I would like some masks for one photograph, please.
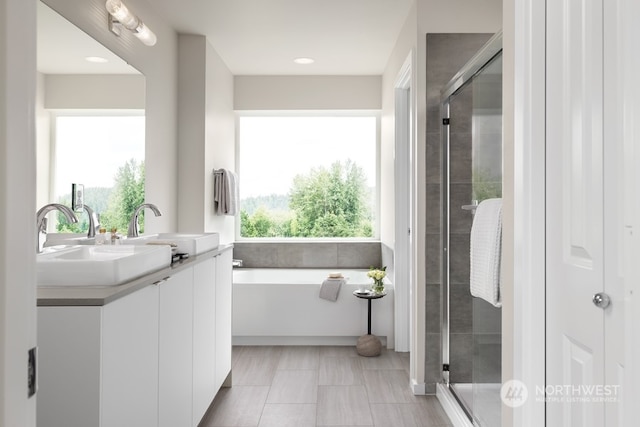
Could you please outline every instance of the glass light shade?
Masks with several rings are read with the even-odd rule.
[[[136,30],[133,32],[135,36],[139,38],[145,45],[152,46],[156,44],[157,40],[156,36],[144,23],[140,22]]]
[[[140,24],[138,18],[130,12],[126,6],[119,0],[107,0],[105,5],[107,10],[113,17],[116,20],[120,23],[126,28],[134,32]]]

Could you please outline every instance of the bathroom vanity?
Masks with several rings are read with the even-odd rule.
[[[109,287],[39,287],[38,292],[38,388],[37,413],[38,425],[76,427],[122,427],[197,426],[219,389],[230,382],[231,368],[232,246],[221,246],[123,284]]]

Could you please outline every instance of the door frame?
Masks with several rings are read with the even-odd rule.
[[[627,85],[635,81],[640,71],[640,58],[637,54],[637,20],[640,15],[640,3],[635,0],[619,0],[619,8],[620,14],[621,58],[625,59],[621,77],[624,90],[622,94],[623,114],[624,190],[624,262],[625,334],[625,361],[626,371],[623,396],[629,396],[631,404],[623,405],[623,422],[637,419],[637,411],[635,404],[640,394],[640,367],[637,362],[640,358],[640,268],[637,261],[640,257],[640,199],[637,195],[640,172],[637,167],[640,162],[640,127],[635,123],[640,123],[640,85]]]
[[[394,171],[395,215],[394,268],[395,338],[395,351],[402,352],[410,351],[412,342],[411,335],[411,297],[414,293],[412,289],[415,282],[412,274],[414,253],[413,246],[413,214],[414,208],[412,171],[414,170],[414,156],[412,155],[414,148],[413,125],[412,86],[412,59],[410,53],[399,72],[394,86],[395,118],[395,140]]]
[[[504,383],[511,379],[522,381],[528,388],[530,398],[521,406],[514,408],[503,405],[502,422],[503,427],[517,426],[534,427],[545,425],[545,404],[535,399],[535,387],[545,385],[545,244],[545,101],[545,52],[546,3],[535,0],[505,0],[503,12],[504,19],[503,70],[504,147],[503,244],[503,309],[502,313],[503,339],[502,376]]]

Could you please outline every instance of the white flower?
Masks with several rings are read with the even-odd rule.
[[[381,268],[383,269],[370,269],[368,273],[367,272],[368,277],[372,278],[377,281],[379,281],[386,277],[386,267]]]

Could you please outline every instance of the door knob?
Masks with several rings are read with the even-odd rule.
[[[605,293],[601,292],[597,293],[593,296],[592,301],[596,307],[598,307],[604,309],[609,306],[611,301],[609,296]]]

